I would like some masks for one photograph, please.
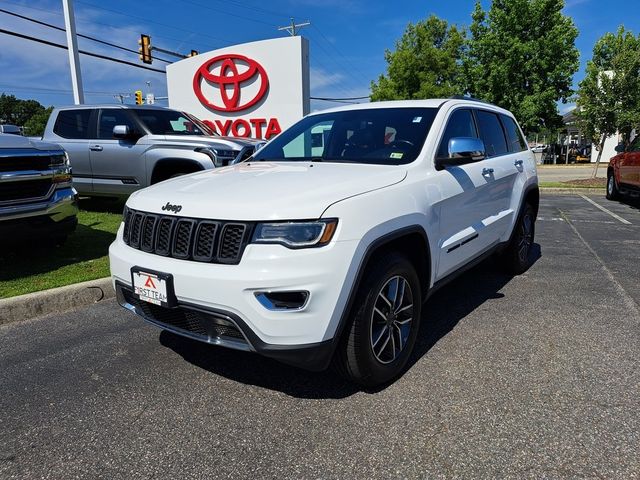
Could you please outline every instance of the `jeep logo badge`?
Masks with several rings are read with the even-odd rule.
[[[182,210],[182,206],[180,205],[173,205],[169,202],[166,202],[168,203],[162,207],[162,210],[171,212],[176,213],[176,214]]]

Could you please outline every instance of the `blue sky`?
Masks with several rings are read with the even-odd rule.
[[[170,50],[188,53],[192,48],[202,52],[234,44],[283,36],[276,28],[290,22],[290,16],[299,22],[309,20],[313,24],[301,31],[310,40],[312,96],[320,97],[355,97],[368,95],[370,81],[385,71],[384,50],[393,48],[408,22],[416,22],[433,13],[452,23],[469,25],[474,0],[435,0],[395,2],[376,0],[272,0],[268,2],[252,0],[112,0],[74,0],[78,32],[136,49],[140,32],[150,34],[154,45]],[[46,105],[72,104],[67,52],[63,50],[0,34],[0,92],[11,93],[20,98],[34,98]],[[585,64],[590,57],[594,42],[607,31],[615,31],[621,23],[636,33],[640,33],[640,20],[629,0],[566,0],[565,13],[573,18],[580,31],[577,46],[581,53],[581,67],[575,78],[575,84],[582,78]],[[87,103],[115,102],[114,94],[145,90],[149,80],[156,96],[167,95],[164,75],[82,56],[81,63]],[[1,0],[0,7],[29,17],[60,26],[64,26],[61,0]],[[65,44],[65,34],[0,13],[1,28]],[[81,38],[79,48],[137,62],[137,55],[113,49]],[[315,101],[312,109],[334,106],[332,103]],[[162,68],[164,63],[155,61],[153,67]]]

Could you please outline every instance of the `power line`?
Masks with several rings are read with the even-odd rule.
[[[138,68],[156,72],[166,74],[164,70],[148,67],[124,60],[118,59],[95,53],[81,50],[78,50],[81,54],[114,62]],[[58,48],[68,50],[67,46],[46,40],[15,32],[3,29],[0,29],[0,33],[2,33],[13,36],[33,41]]]
[[[75,0],[79,3],[101,10],[108,12],[113,13],[127,17],[133,18],[137,20],[141,20],[147,23],[154,24],[179,31],[185,32],[190,34],[197,33],[190,30],[177,27],[172,25],[159,22],[151,20],[145,17],[132,15],[124,12],[107,8],[87,2],[83,0]],[[210,38],[214,40],[226,42],[233,43],[231,40],[217,37],[201,33],[198,33],[198,35]]]
[[[219,10],[220,9],[213,8],[206,5],[200,4],[191,0],[183,0],[183,2],[202,8],[209,10],[215,11],[216,13],[230,16],[262,24],[272,27],[274,26],[273,24],[266,22],[262,20],[255,19],[232,13]]]
[[[362,96],[358,97],[347,97],[341,98],[319,97],[309,97],[314,100],[333,101],[344,101],[359,100],[363,100],[368,99],[371,97],[369,96]]]
[[[71,94],[73,90],[67,89],[45,88],[44,87],[26,86],[12,85],[0,84],[0,89],[6,91],[22,91],[35,92],[41,94],[53,94],[66,93]],[[115,94],[113,92],[93,91],[86,91],[85,89],[85,93],[93,95],[111,96]]]
[[[353,62],[349,61],[345,55],[334,45],[314,23],[312,26],[314,30],[318,32],[324,41],[330,45],[334,50],[349,66],[353,66]],[[355,69],[361,77],[365,82],[371,82],[362,71],[357,68]]]
[[[288,18],[292,15],[286,15],[282,13],[253,6],[248,6],[236,1],[228,0],[210,0],[219,3],[223,3],[225,6],[230,4],[242,8],[255,12],[260,13],[271,15],[275,17],[282,18]],[[217,8],[216,11],[220,11]],[[188,1],[184,0],[182,1]]]
[[[27,21],[60,31],[65,32],[65,28],[64,28],[51,24],[35,19],[13,12],[0,8],[0,12],[19,18],[23,19]],[[83,38],[131,53],[138,54],[138,51],[93,37],[86,35],[78,33],[77,36]],[[172,63],[172,61],[160,58],[154,57],[154,59],[168,63]]]
[[[12,0],[3,0],[3,2],[17,6],[21,8],[25,8],[59,16],[63,16],[61,12],[40,8],[11,1]],[[115,25],[98,21],[91,19],[91,25],[99,25],[111,28],[115,30],[119,30],[132,32],[138,35],[140,34],[139,29],[135,29],[130,27]],[[184,42],[184,39],[168,36],[161,34],[153,33],[154,37],[177,42]],[[192,42],[197,46],[204,47],[205,50],[212,49],[212,47],[203,43],[197,42]],[[82,18],[78,19],[82,22]]]

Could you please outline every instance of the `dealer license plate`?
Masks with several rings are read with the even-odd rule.
[[[167,306],[171,303],[170,292],[170,286],[171,276],[140,270],[132,270],[132,276],[134,292],[140,300],[162,306]]]

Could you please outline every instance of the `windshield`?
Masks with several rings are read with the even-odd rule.
[[[437,108],[400,108],[399,107],[342,111],[308,116],[281,134],[253,156],[252,161],[320,161],[396,165],[409,163],[416,159],[422,147],[437,112]]]
[[[152,134],[161,135],[205,135],[209,136],[216,134],[199,120],[193,116],[184,112],[169,110],[140,109],[134,111],[137,117]]]

